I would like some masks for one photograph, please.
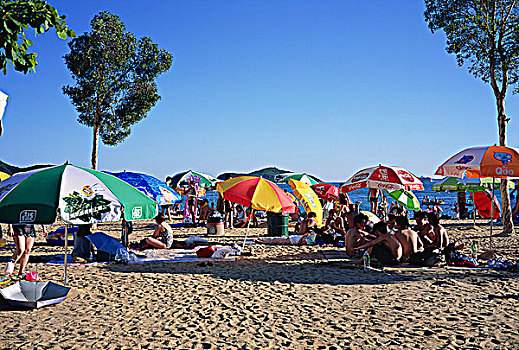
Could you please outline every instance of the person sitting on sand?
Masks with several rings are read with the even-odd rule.
[[[388,229],[390,232],[394,230],[396,226],[396,220],[397,216],[394,214],[390,214],[389,213],[387,222]]]
[[[299,231],[299,235],[290,235],[286,237],[279,237],[258,239],[254,242],[258,243],[277,245],[310,245],[315,243],[315,239],[317,235],[313,230],[317,227],[316,216],[316,212],[309,212],[306,219],[302,221]]]
[[[368,253],[382,264],[386,266],[393,266],[399,264],[400,260],[402,257],[403,251],[402,246],[396,237],[388,232],[388,228],[385,222],[382,221],[377,223],[373,226],[373,231],[378,237],[375,239],[354,249],[358,251],[362,249],[367,249]]]
[[[439,216],[434,213],[428,213],[427,216],[430,225],[432,229],[434,239],[432,241],[430,247],[435,248],[439,248],[441,249],[446,247],[449,243],[449,238],[447,232],[444,227],[440,224],[440,220]]]
[[[299,230],[299,235],[303,235],[317,228],[316,213],[314,212],[309,212],[306,218],[301,223]]]
[[[422,242],[416,232],[410,229],[408,219],[402,216],[396,217],[396,227],[397,229],[394,233],[395,238],[399,241],[403,249],[403,258],[408,259],[414,254],[423,251],[424,247]]]
[[[173,241],[173,231],[169,224],[166,221],[166,217],[160,212],[154,219],[157,225],[152,236],[146,238],[146,244],[143,249],[149,248],[162,249],[168,249],[172,247]]]
[[[242,206],[241,205],[237,205],[236,208],[236,214],[234,218],[234,227],[238,228],[242,228],[246,226],[247,225],[247,221],[245,215],[245,213]]]
[[[258,219],[256,215],[256,211],[249,207],[249,208],[246,209],[245,213],[248,223],[250,220],[250,227],[259,227],[259,223]]]
[[[426,213],[423,211],[417,211],[416,213],[415,211],[414,217],[416,224],[413,229],[416,232],[421,236],[420,232],[424,230],[427,227],[428,223],[426,219]]]
[[[355,216],[353,220],[355,227],[350,229],[346,233],[345,238],[345,242],[346,254],[354,258],[357,254],[355,248],[366,242],[366,237],[368,237],[368,234],[365,230],[368,219],[366,215],[361,213]]]
[[[342,216],[344,220],[344,222],[345,228],[350,229],[355,227],[354,222],[354,218],[359,212],[355,210],[355,205],[353,204],[349,204],[348,206],[348,210],[343,212]]]
[[[210,207],[207,199],[205,198],[201,200],[201,201],[199,209],[199,222],[203,224],[205,224],[207,220],[208,217],[212,215],[215,211],[215,210]]]

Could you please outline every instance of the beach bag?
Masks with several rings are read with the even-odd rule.
[[[199,258],[211,258],[214,252],[217,250],[215,246],[208,246],[210,247],[205,247],[198,250],[196,253]]]
[[[478,267],[478,262],[473,258],[467,256],[458,252],[454,251],[449,262],[449,265],[459,267]]]

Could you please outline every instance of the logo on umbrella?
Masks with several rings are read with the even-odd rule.
[[[132,209],[132,219],[138,219],[142,217],[142,208],[141,206],[137,206]]]
[[[84,185],[81,191],[81,192],[87,196],[87,197],[91,197],[94,193],[94,192],[90,187],[89,185]]]
[[[465,155],[457,161],[456,160],[455,164],[466,164],[470,162],[474,159],[474,156],[470,155]]]
[[[499,161],[502,162],[503,165],[508,165],[509,163],[512,159],[512,155],[508,153],[504,152],[494,152],[494,158]]]
[[[106,199],[101,195],[97,194],[91,199],[81,197],[78,192],[75,191],[67,196],[62,198],[66,204],[64,212],[70,215],[70,219],[78,219],[84,222],[88,222],[92,219],[101,220],[102,214],[109,212],[111,210],[109,206],[111,201]]]
[[[20,223],[27,223],[34,222],[36,219],[37,214],[37,210],[24,210],[20,212],[20,214],[19,219]]]
[[[356,175],[351,181],[351,182],[355,182],[360,181],[368,177],[369,174],[367,173],[363,173]]]
[[[398,174],[405,180],[411,182],[415,181],[413,175],[408,172],[404,170],[398,170]]]

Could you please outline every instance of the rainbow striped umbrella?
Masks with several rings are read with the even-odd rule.
[[[396,201],[401,204],[405,206],[407,209],[415,211],[420,210],[420,203],[416,196],[415,196],[413,192],[402,189],[398,190],[390,191],[386,191],[387,194]]]
[[[254,209],[286,214],[295,212],[296,208],[291,198],[278,186],[272,182],[259,177],[249,176],[242,176],[233,178],[217,184],[217,190],[225,199]]]

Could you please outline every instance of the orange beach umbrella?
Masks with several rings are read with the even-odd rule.
[[[259,177],[249,176],[242,176],[227,180],[217,184],[217,190],[225,199],[254,209],[286,214],[295,212],[296,208],[291,198],[278,186],[272,182]]]

